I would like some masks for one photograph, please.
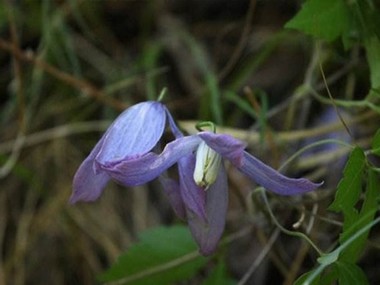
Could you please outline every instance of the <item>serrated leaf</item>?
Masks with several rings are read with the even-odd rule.
[[[358,213],[356,221],[346,225],[346,220],[344,223],[344,231],[341,236],[340,241],[342,243],[350,237],[357,231],[363,228],[368,224],[371,223],[375,216],[375,214],[378,209],[378,201],[377,199],[379,195],[378,186],[380,182],[379,179],[378,174],[374,171],[370,169],[368,172],[367,187],[364,199],[360,213]],[[358,260],[363,252],[365,246],[369,235],[370,230],[369,228],[366,232],[361,235],[348,247],[341,253],[340,260],[349,262],[354,263]]]
[[[367,213],[370,213],[379,209],[378,206],[378,200],[380,192],[379,193],[378,185],[380,185],[379,177],[377,172],[371,169],[369,169],[368,174],[368,180],[367,191],[366,191],[364,200],[363,205],[360,212],[360,216],[363,217],[367,215]],[[368,217],[368,221],[369,220],[366,224],[374,218]]]
[[[358,201],[361,190],[362,176],[364,171],[365,165],[365,157],[364,153],[362,149],[357,146],[351,153],[344,169],[343,173],[343,177],[339,183],[335,198],[333,202],[329,207],[329,209],[335,211],[350,214],[353,208]]]
[[[316,37],[321,38],[327,41],[333,41],[350,28],[350,11],[343,0],[308,0],[302,7],[301,11],[284,26],[287,28],[291,28],[299,30]]]
[[[141,233],[139,237],[139,242],[130,247],[126,253],[119,257],[116,263],[109,268],[106,272],[99,276],[99,281],[109,281],[122,280],[122,284],[142,285],[147,284],[163,285],[187,279],[194,275],[207,261],[207,258],[198,255],[196,245],[192,238],[190,233],[186,227],[182,226],[173,226],[171,227],[159,227]]]
[[[339,262],[334,263],[337,269],[339,277],[338,276],[339,284],[350,285],[365,285],[369,284],[369,282],[366,276],[360,267],[352,263],[344,262],[339,261]]]

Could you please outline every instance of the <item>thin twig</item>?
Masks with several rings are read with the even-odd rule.
[[[145,270],[139,272],[130,276],[128,276],[117,281],[113,282],[105,283],[108,285],[119,285],[128,283],[142,278],[148,276],[162,272],[181,265],[186,263],[200,256],[198,251],[194,251],[190,253],[165,263],[161,264],[157,266],[151,267]]]
[[[0,38],[0,48],[11,53],[16,57],[21,60],[28,62],[40,68],[52,76],[65,83],[77,89],[91,97],[97,100],[118,110],[122,110],[126,108],[126,104],[106,95],[91,83],[83,79],[79,79],[70,74],[63,71],[51,65],[35,56],[32,51],[28,51],[24,52],[7,41]]]
[[[17,161],[19,157],[22,147],[24,140],[24,135],[26,131],[25,107],[25,103],[23,83],[23,78],[22,73],[21,64],[16,56],[12,56],[12,63],[14,71],[16,95],[16,99],[18,107],[18,132],[16,140],[14,145],[13,145],[11,154],[5,163],[1,166],[0,171],[0,179],[6,177],[10,173]],[[16,23],[14,16],[14,9],[12,1],[6,1],[6,7],[12,44],[15,48],[19,48],[19,39],[17,30]]]
[[[24,139],[23,147],[30,147],[47,141],[81,133],[94,132],[100,132],[105,131],[112,121],[92,121],[69,124],[64,125],[45,130],[28,135]],[[340,122],[309,129],[285,132],[281,132],[275,133],[276,140],[283,142],[292,142],[312,137],[318,136],[342,129]],[[233,128],[223,127],[218,126],[217,129],[219,133],[226,133],[245,141],[250,145],[255,145],[259,142],[260,134],[256,132]],[[198,132],[195,127],[198,121],[180,121],[179,124],[184,130],[191,134],[197,133]],[[378,115],[372,112],[369,112],[345,122],[349,125],[359,123]],[[0,153],[6,153],[11,151],[18,139],[0,143]]]
[[[5,190],[0,193],[0,284],[7,284],[5,283],[6,277],[6,272],[4,268],[4,265],[3,256],[5,256],[4,251],[6,247],[5,245],[4,247],[5,241],[5,232],[7,225],[8,220],[7,207],[7,201],[6,197],[7,197]]]
[[[311,103],[308,90],[314,85],[315,79],[315,71],[318,65],[320,58],[319,46],[315,44],[312,55],[305,73],[303,84],[300,86],[304,86],[307,88],[297,89],[301,92],[295,92],[294,96],[290,97],[293,99],[290,102],[284,125],[286,130],[291,129],[294,121],[296,121],[296,125],[295,128],[298,129],[304,127],[309,111]],[[302,100],[300,108],[296,103],[301,100]],[[298,118],[295,120],[296,113]]]
[[[248,36],[251,30],[251,25],[253,16],[257,1],[255,0],[251,0],[249,6],[243,30],[238,43],[227,63],[221,71],[218,76],[218,81],[222,81],[232,69],[238,60],[247,42]]]
[[[318,247],[308,236],[301,232],[288,230],[289,229],[284,228],[279,222],[272,211],[264,188],[259,188],[261,195],[266,206],[268,212],[274,224],[284,233],[290,236],[298,237],[309,243],[310,246],[313,247],[316,252],[317,252],[319,256],[323,256],[325,254]]]
[[[279,235],[280,231],[278,227],[271,236],[267,243],[263,249],[252,264],[244,275],[239,281],[237,285],[242,285],[246,284],[246,283],[258,267],[263,261],[272,247],[274,243],[277,239]]]
[[[302,242],[301,246],[296,255],[293,262],[289,269],[288,273],[284,282],[283,285],[292,285],[303,262],[306,257],[308,252],[309,252],[310,246],[307,242]]]
[[[34,133],[24,137],[24,142],[23,147],[29,147],[48,141],[69,136],[71,135],[97,131],[98,132],[104,132],[111,123],[111,121],[90,121],[88,122],[82,122],[70,124],[59,126],[39,132]],[[12,150],[13,145],[17,143],[17,139],[15,140],[11,140],[6,142],[0,143],[0,153],[4,153],[8,152]]]
[[[339,121],[335,123],[330,123],[330,124],[302,130],[288,131],[274,133],[276,140],[283,142],[296,142],[303,139],[314,137],[330,133],[335,131],[342,130],[342,125]],[[231,135],[248,143],[248,145],[257,145],[260,140],[260,133],[255,131],[233,128],[218,126],[217,127],[218,132],[222,133],[226,133]],[[356,124],[372,118],[378,116],[378,114],[374,112],[366,112],[354,118],[350,119],[345,122],[348,126]],[[191,134],[198,133],[194,126],[196,125],[197,121],[180,121],[179,123],[180,127],[186,131]]]
[[[351,138],[353,139],[353,137],[352,133],[348,127],[336,104],[335,105],[335,100],[332,95],[328,86],[324,72],[321,61],[320,63],[319,61],[319,66],[322,77],[325,84],[325,87],[329,97],[332,103],[336,113],[338,116],[340,121]]]
[[[17,162],[18,159],[22,149],[24,147],[25,137],[22,133],[23,132],[19,132],[16,139],[11,143],[13,144],[9,144],[9,149],[11,152],[10,156],[7,159],[5,163],[1,166],[0,171],[0,179],[4,178],[5,177],[10,173]]]
[[[330,85],[342,78],[345,75],[356,66],[359,61],[360,60],[354,60],[345,65],[327,78],[326,79],[327,84]],[[285,109],[286,109],[293,100],[299,100],[303,97],[298,97],[297,93],[290,97],[289,97],[269,110],[266,114],[266,119],[267,119],[271,118]],[[315,90],[318,91],[322,90],[325,86],[325,82],[321,81],[315,85]],[[298,98],[293,98],[296,96]]]
[[[6,271],[13,270],[17,273],[16,277],[13,284],[25,284],[26,274],[26,257],[28,253],[27,249],[30,245],[30,241],[31,225],[33,221],[36,209],[36,205],[38,198],[38,190],[31,188],[26,191],[26,198],[21,212],[18,218],[17,231],[16,231],[14,247],[13,252],[10,258],[5,266]]]

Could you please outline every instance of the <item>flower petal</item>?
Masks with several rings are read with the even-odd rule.
[[[196,136],[187,136],[175,140],[167,144],[161,154],[157,154],[150,152],[140,157],[123,160],[116,164],[106,164],[104,165],[96,161],[99,168],[105,171],[114,179],[126,186],[132,186],[144,184],[156,178],[164,171],[173,165],[181,158],[192,153],[196,148],[200,142],[200,139]]]
[[[201,132],[197,134],[201,139],[205,141],[208,146],[227,159],[231,161],[235,166],[241,166],[243,161],[243,153],[246,146],[245,142],[240,141],[229,135],[225,134],[217,134],[210,132]]]
[[[194,238],[199,245],[201,254],[206,255],[212,254],[215,250],[224,230],[228,204],[228,191],[227,176],[223,165],[221,165],[221,169],[216,181],[207,191],[206,203],[207,217],[207,222],[206,223],[194,214],[188,212],[188,221],[190,229]]]
[[[296,179],[287,177],[270,167],[248,153],[244,151],[244,156],[243,165],[237,168],[242,172],[262,186],[268,190],[272,192],[276,193],[280,195],[294,195],[312,191],[324,183],[313,183],[307,179],[303,178]]]
[[[104,137],[104,143],[96,158],[96,160],[102,164],[114,164],[129,157],[136,157],[144,154],[151,150],[157,143],[161,137],[165,128],[166,116],[165,108],[161,103],[152,101],[138,103],[124,111],[113,123],[108,129]]]
[[[109,180],[110,178],[107,174],[103,172],[96,174],[94,170],[94,159],[100,149],[104,141],[103,137],[97,144],[86,159],[82,163],[78,169],[74,177],[73,182],[73,191],[69,201],[72,205],[73,204],[79,201],[83,201],[87,202],[96,200],[101,194],[103,189]]]
[[[175,137],[175,138],[179,138],[184,136],[176,124],[168,109],[165,106],[165,109],[167,116],[170,128],[173,133]]]
[[[159,180],[163,187],[164,191],[166,194],[173,209],[179,218],[185,220],[186,216],[185,207],[181,196],[180,189],[178,182],[172,179],[165,177],[160,177],[160,179]]]
[[[180,179],[180,188],[182,199],[185,204],[186,210],[190,211],[198,217],[205,221],[207,220],[206,213],[206,194],[205,190],[197,185],[196,184],[193,178],[193,176],[195,165],[195,154],[191,154],[181,159],[178,162],[179,175]]]

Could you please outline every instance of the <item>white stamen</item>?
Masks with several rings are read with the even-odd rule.
[[[205,189],[206,190],[215,182],[220,169],[221,161],[221,156],[212,149],[203,141],[199,145],[197,150],[196,157],[196,161],[194,173],[193,177],[197,185]]]

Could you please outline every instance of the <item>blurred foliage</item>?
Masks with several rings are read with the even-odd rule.
[[[156,181],[130,190],[111,183],[102,197],[95,203],[70,206],[67,201],[71,191],[72,178],[77,168],[95,144],[101,134],[120,111],[137,102],[156,99],[161,89],[167,87],[166,104],[185,131],[193,132],[194,121],[211,120],[219,124],[219,129],[247,142],[249,150],[270,165],[295,177],[304,176],[316,181],[324,181],[323,189],[300,197],[269,196],[265,204],[255,186],[234,170],[227,167],[230,184],[230,202],[225,236],[216,255],[206,259],[200,258],[192,246],[182,248],[154,265],[176,259],[181,252],[192,252],[195,257],[183,266],[182,277],[165,280],[169,284],[175,280],[182,284],[286,284],[379,284],[380,278],[378,269],[379,251],[378,207],[379,197],[379,150],[380,20],[378,3],[371,0],[313,0],[301,1],[157,0],[103,1],[78,0],[2,0],[0,4],[0,78],[1,104],[0,177],[2,181],[0,192],[0,284],[100,284],[97,278],[118,264],[117,259],[137,253],[126,267],[126,274],[136,258],[148,256],[146,242],[157,253],[167,245],[156,235],[161,231],[172,235],[171,246],[187,242],[179,222]],[[333,120],[320,120],[332,105],[335,111]],[[274,235],[278,225],[282,225],[282,234]]]
[[[176,281],[186,280],[194,275],[207,262],[206,258],[199,256],[196,252],[196,245],[190,234],[189,230],[183,226],[175,226],[168,228],[158,227],[140,234],[140,242],[130,247],[124,255],[120,256],[117,262],[103,274],[98,278],[103,281],[111,281],[124,279],[125,283],[142,284],[171,284]]]

